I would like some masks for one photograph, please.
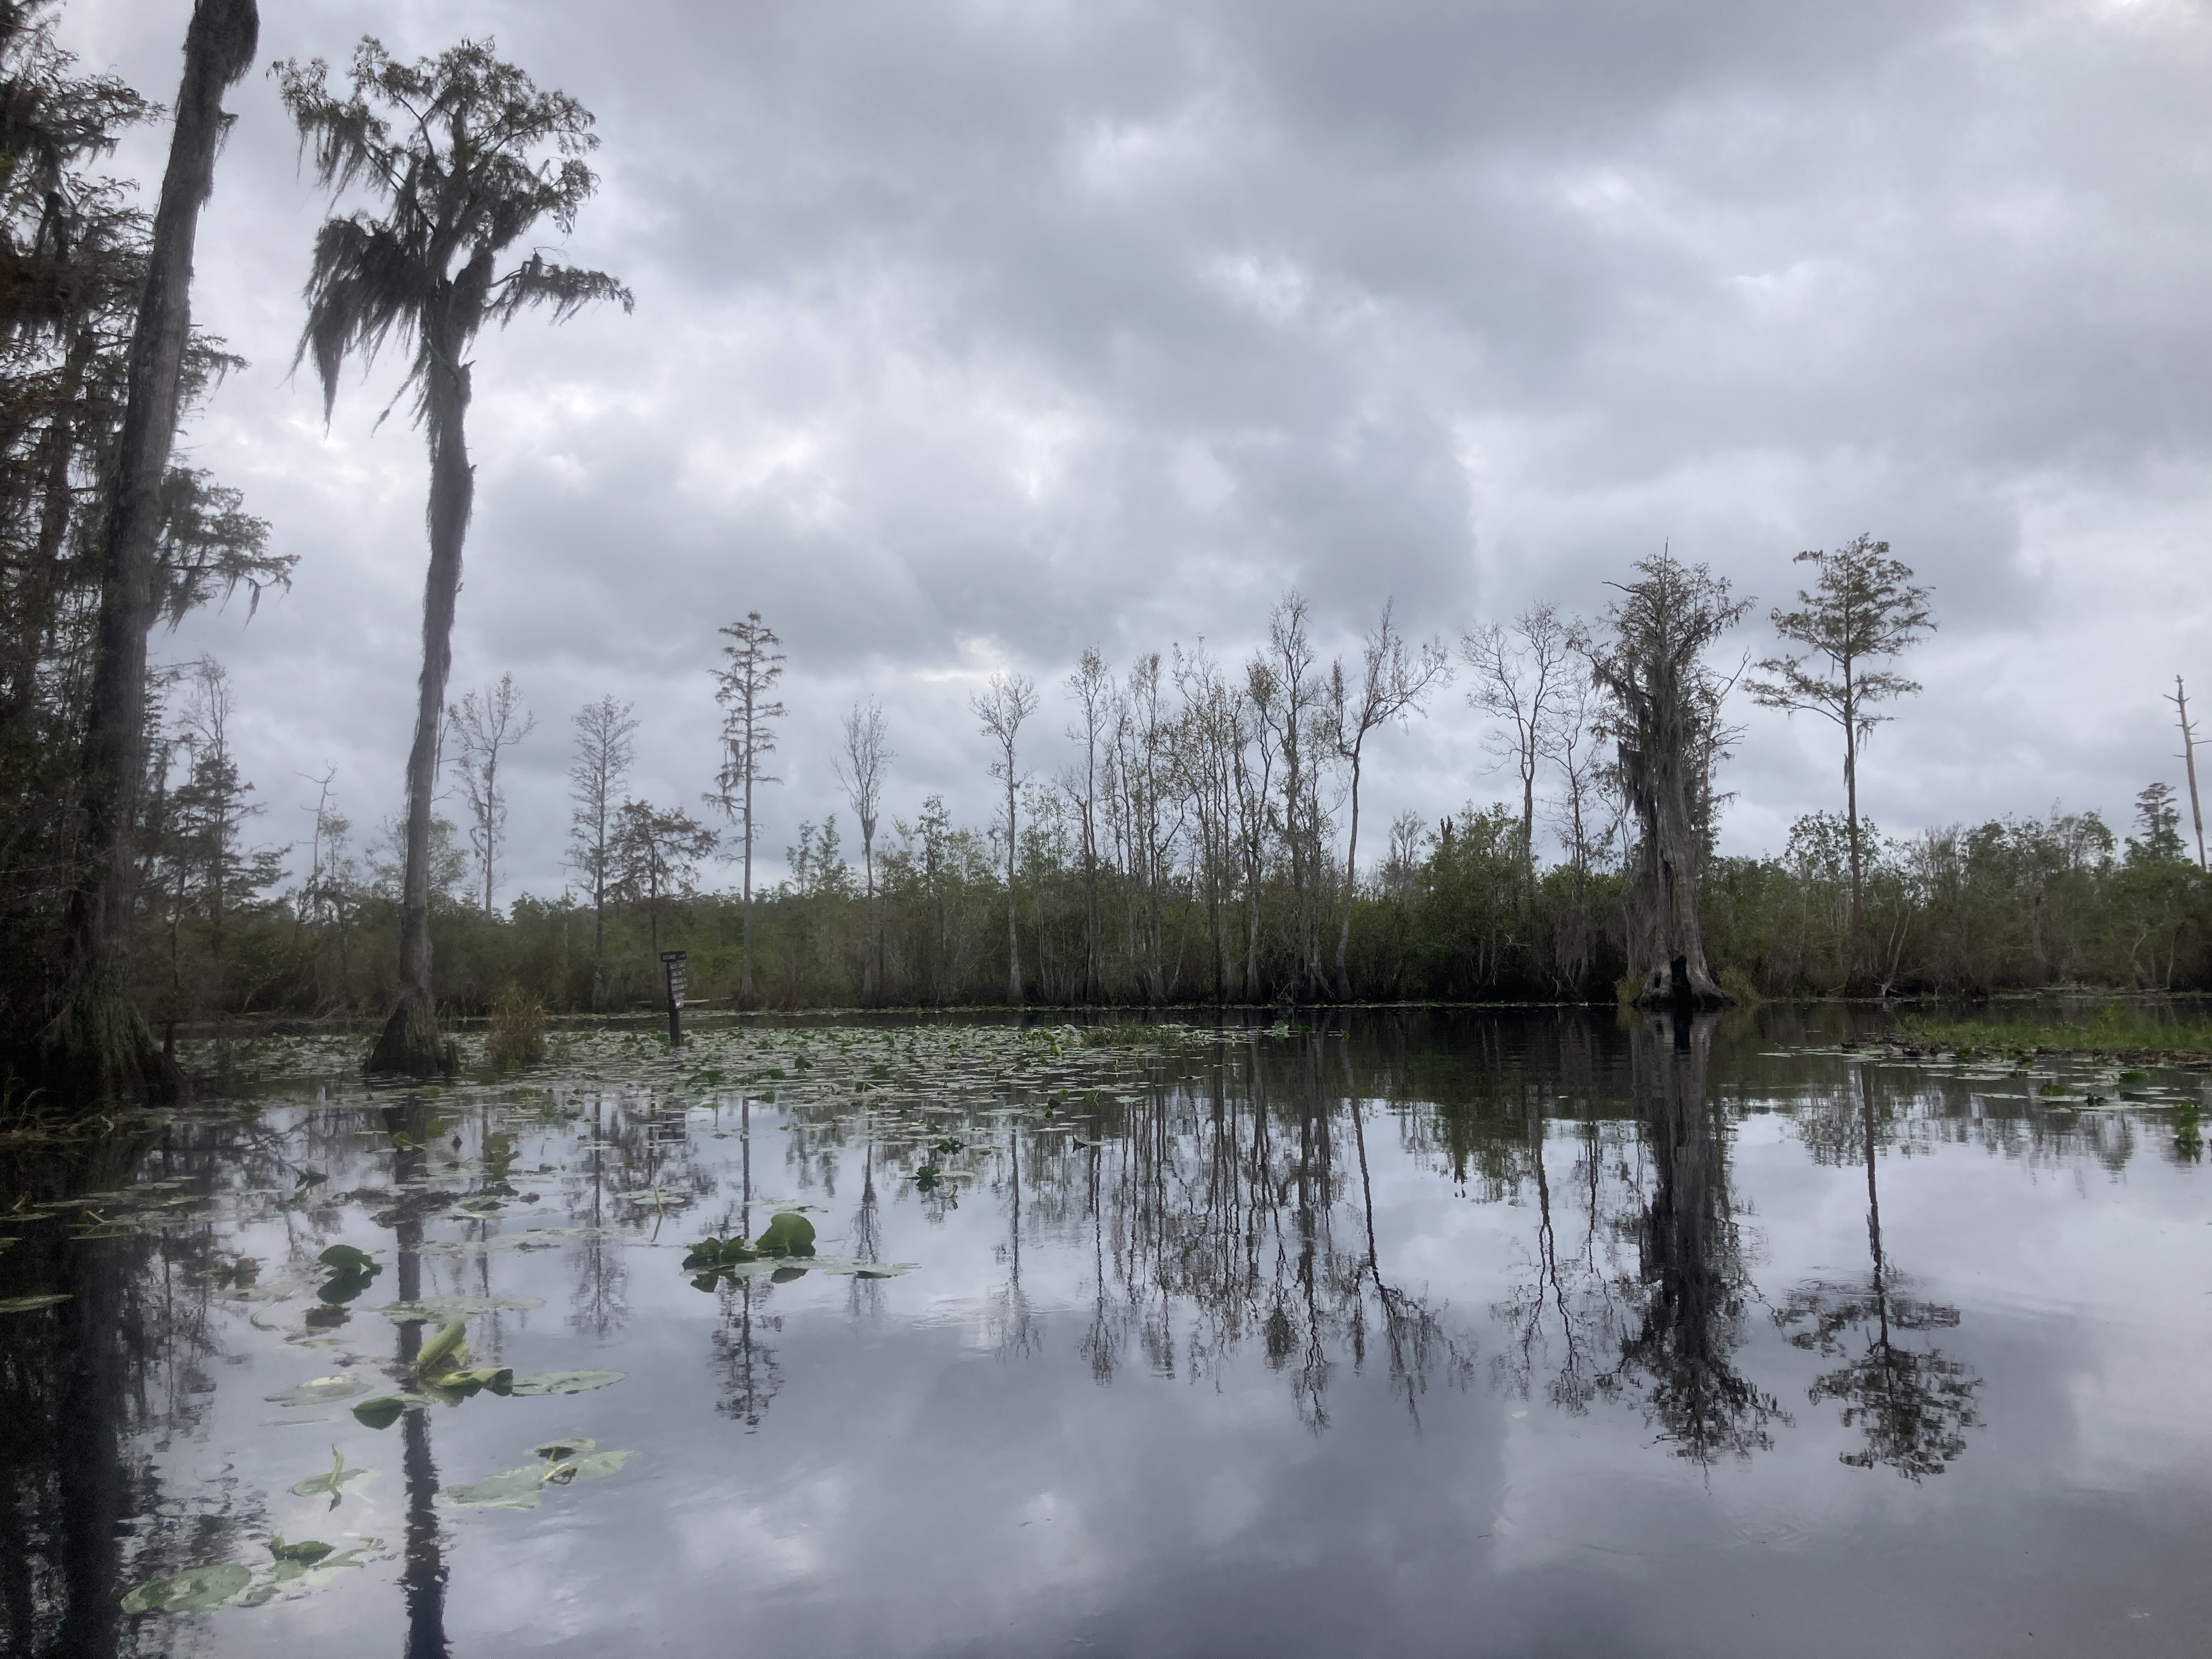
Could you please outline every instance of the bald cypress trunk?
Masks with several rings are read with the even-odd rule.
[[[368,1063],[370,1071],[420,1076],[435,1073],[449,1062],[437,1025],[432,981],[428,866],[431,814],[465,537],[472,506],[473,478],[466,452],[465,417],[471,395],[470,370],[459,358],[463,331],[452,325],[450,305],[434,324],[441,329],[426,378],[427,431],[432,473],[428,515],[431,553],[425,591],[417,716],[407,771],[406,862],[402,890],[399,994]]]
[[[146,769],[147,639],[156,614],[155,579],[161,484],[167,472],[179,410],[182,365],[190,328],[189,295],[198,215],[211,190],[215,157],[225,125],[220,94],[250,66],[258,38],[255,0],[198,0],[188,30],[173,143],[155,221],[148,275],[133,336],[125,415],[110,484],[93,677],[78,801],[79,873],[67,907],[58,1005],[42,1036],[40,1069],[49,1091],[76,1105],[173,1092],[180,1079],[130,996],[127,980],[137,804]]]

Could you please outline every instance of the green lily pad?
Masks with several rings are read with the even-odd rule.
[[[534,1374],[514,1377],[507,1392],[514,1396],[531,1396],[576,1394],[607,1387],[625,1379],[627,1372],[615,1370],[570,1370]]]
[[[72,1299],[70,1293],[49,1293],[0,1298],[0,1313],[29,1312],[55,1306]]]
[[[229,1603],[250,1588],[252,1574],[242,1564],[228,1563],[191,1570],[136,1589],[122,1598],[122,1610],[127,1613],[154,1612],[194,1613],[210,1611]]]
[[[811,1255],[814,1249],[815,1231],[811,1222],[804,1216],[793,1212],[784,1212],[774,1215],[756,1242],[754,1248],[762,1255]]]
[[[426,1396],[411,1393],[407,1395],[385,1395],[358,1402],[352,1408],[352,1415],[366,1427],[380,1431],[388,1427],[408,1410],[422,1408],[434,1402]]]
[[[550,1456],[547,1452],[566,1452],[576,1445],[591,1445],[589,1441],[553,1442],[540,1449],[541,1461],[533,1466],[499,1472],[479,1482],[448,1490],[445,1495],[450,1502],[461,1506],[536,1510],[545,1488],[603,1478],[618,1471],[635,1454],[633,1450],[588,1451],[575,1455]]]
[[[279,1535],[275,1535],[268,1545],[272,1555],[276,1561],[311,1565],[334,1553],[334,1547],[320,1540],[310,1540],[288,1543]]]
[[[353,1397],[367,1391],[367,1385],[349,1375],[336,1374],[313,1379],[289,1389],[264,1397],[270,1402],[293,1407],[312,1406]]]
[[[330,1246],[321,1252],[317,1258],[319,1262],[342,1273],[360,1273],[372,1271],[378,1266],[369,1254],[349,1245],[341,1243]]]

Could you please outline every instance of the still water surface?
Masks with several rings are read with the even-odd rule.
[[[528,1081],[374,1094],[321,1078],[312,1046],[247,1106],[208,1100],[96,1158],[13,1159],[0,1297],[70,1297],[0,1316],[0,1568],[9,1653],[312,1654],[1484,1655],[2200,1654],[2212,1647],[2211,1216],[2195,1128],[2199,1078],[1917,1062],[1837,1047],[1851,1014],[1767,1010],[1686,1025],[1603,1014],[1368,1014],[1322,1030],[1186,1029],[1143,1046],[1085,1046],[1066,1028],[895,1024],[707,1032],[677,1061],[643,1036],[581,1038]],[[750,1237],[794,1209],[815,1226],[817,1257],[703,1277],[682,1264],[702,1237]],[[456,1318],[489,1387],[425,1388],[412,1362]]]

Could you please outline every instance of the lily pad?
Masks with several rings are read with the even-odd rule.
[[[512,1295],[430,1297],[391,1304],[380,1310],[386,1317],[398,1322],[421,1322],[444,1324],[456,1320],[497,1310],[527,1310],[543,1305],[541,1297]]]
[[[810,1256],[813,1252],[815,1231],[811,1223],[804,1216],[793,1212],[775,1213],[753,1247],[763,1255]]]
[[[360,1273],[374,1271],[378,1266],[369,1254],[352,1246],[340,1243],[329,1246],[318,1255],[318,1261],[342,1273]]]
[[[127,1613],[154,1612],[194,1613],[210,1611],[230,1602],[248,1589],[253,1575],[242,1564],[228,1563],[192,1570],[137,1588],[122,1598],[122,1610]]]
[[[574,1455],[549,1455],[570,1453],[574,1447],[592,1443],[580,1440],[549,1443],[539,1449],[541,1462],[532,1466],[498,1472],[481,1481],[448,1490],[445,1496],[453,1504],[464,1506],[536,1510],[545,1488],[603,1478],[619,1471],[635,1452],[628,1449],[604,1452],[591,1450]]]
[[[384,1395],[358,1402],[352,1408],[353,1417],[365,1426],[380,1431],[388,1427],[408,1410],[422,1408],[433,1403],[427,1396],[410,1393],[406,1395]]]
[[[71,1299],[70,1293],[49,1293],[0,1298],[0,1313],[10,1313],[34,1311],[58,1305]]]
[[[311,1565],[334,1553],[334,1547],[322,1540],[308,1540],[289,1543],[279,1535],[271,1538],[269,1547],[274,1559],[278,1561]]]
[[[623,1370],[584,1369],[553,1371],[514,1377],[507,1392],[514,1396],[532,1396],[577,1394],[607,1387],[625,1379],[628,1374]]]
[[[349,1398],[367,1392],[367,1385],[349,1375],[335,1374],[313,1379],[286,1390],[264,1397],[270,1402],[293,1407],[313,1406]]]

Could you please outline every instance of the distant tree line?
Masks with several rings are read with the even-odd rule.
[[[757,611],[731,624],[715,679],[724,726],[691,799],[650,802],[629,790],[635,715],[610,696],[574,714],[566,890],[500,902],[507,761],[535,722],[511,676],[452,697],[451,641],[473,493],[466,447],[470,344],[486,326],[631,297],[614,277],[517,253],[540,225],[567,230],[596,189],[591,112],[471,42],[410,64],[363,40],[338,86],[322,59],[274,65],[276,89],[332,209],[308,251],[301,344],[330,404],[344,363],[398,349],[430,463],[422,653],[404,797],[380,834],[359,831],[323,777],[303,870],[257,834],[264,814],[232,744],[234,696],[220,664],[157,662],[149,641],[198,606],[282,587],[293,569],[235,489],[171,458],[176,433],[235,359],[190,323],[189,284],[199,210],[213,189],[224,93],[250,66],[258,32],[253,0],[195,0],[164,179],[150,216],[98,166],[152,106],[113,77],[85,75],[52,39],[52,0],[0,0],[0,1027],[8,1099],[94,1103],[175,1087],[173,1034],[194,1022],[265,1012],[377,1017],[374,1068],[422,1075],[447,1062],[441,1013],[478,1011],[509,984],[559,1010],[620,1010],[657,1000],[660,949],[690,951],[693,995],[755,1006],[1542,998],[1704,1007],[1756,994],[1978,991],[2063,981],[2180,988],[2211,983],[2203,855],[2186,856],[2172,789],[2146,789],[2125,846],[2089,813],[1885,839],[1861,811],[1865,744],[1914,685],[1899,665],[1936,623],[1911,570],[1871,537],[1800,555],[1812,585],[1769,617],[1784,653],[1729,670],[1717,647],[1751,605],[1704,568],[1663,553],[1627,571],[1602,615],[1580,620],[1544,605],[1443,641],[1408,640],[1386,603],[1351,659],[1325,660],[1307,601],[1286,593],[1243,662],[1176,646],[1117,665],[1089,650],[1056,690],[1001,672],[971,702],[995,806],[984,825],[956,825],[939,795],[896,809],[895,730],[872,698],[847,714],[836,769],[860,842],[856,870],[836,817],[801,824],[774,887],[754,881],[781,722],[782,642]],[[1841,811],[1803,819],[1778,860],[1716,856],[1734,698],[1830,720],[1841,738]],[[1361,794],[1376,744],[1428,710],[1458,673],[1518,801],[1371,823]],[[735,894],[702,892],[702,869],[725,851],[739,865]],[[1061,718],[1066,764],[1039,765],[1047,708]],[[2179,684],[2193,828],[2201,825],[2185,703]]]
[[[1355,758],[1391,718],[1418,712],[1445,679],[1446,653],[1404,642],[1386,610],[1353,664],[1322,661],[1308,605],[1293,592],[1274,608],[1264,646],[1232,672],[1202,651],[1147,654],[1119,671],[1087,651],[1061,688],[1069,762],[1048,776],[1030,758],[1043,695],[1024,678],[999,677],[975,699],[979,760],[1003,793],[991,822],[962,826],[934,793],[906,815],[884,810],[896,758],[881,705],[865,701],[846,717],[837,769],[860,834],[855,848],[837,815],[799,825],[774,886],[706,890],[707,861],[757,840],[775,733],[780,641],[757,614],[726,631],[724,755],[700,805],[726,815],[726,839],[679,803],[649,803],[629,792],[635,715],[605,697],[574,715],[568,885],[560,896],[492,902],[501,832],[487,732],[527,732],[532,721],[511,679],[469,695],[448,714],[466,823],[433,819],[428,865],[439,1003],[472,1014],[512,982],[560,1012],[617,1012],[657,1002],[660,949],[688,951],[693,999],[767,1007],[1432,1000],[1603,1000],[1638,996],[1667,959],[1638,945],[1664,924],[1644,848],[1657,841],[1620,750],[1651,738],[1652,720],[1607,684],[1662,606],[1694,611],[1707,638],[1743,610],[1708,573],[1662,557],[1638,566],[1613,618],[1585,625],[1545,606],[1464,635],[1455,655],[1518,799],[1395,820],[1354,848]],[[1729,858],[1712,852],[1732,685],[1693,652],[1680,669],[1693,689],[1680,781],[1642,783],[1651,796],[1675,787],[1696,908],[1705,972],[1722,998],[1984,992],[2068,983],[2174,990],[2212,986],[2212,884],[2185,846],[2175,789],[2147,787],[2124,841],[2090,812],[1889,836],[1846,805],[1799,819],[1779,857]],[[249,848],[255,809],[221,744],[221,671],[208,665],[179,683],[174,726],[191,769],[143,881],[147,994],[166,1018],[374,1012],[391,999],[404,862],[398,826],[364,839],[325,801],[303,878],[287,885],[275,853]],[[1881,544],[1850,544],[1822,573],[1889,556]],[[1868,727],[1861,708],[1850,750],[1855,773]]]

